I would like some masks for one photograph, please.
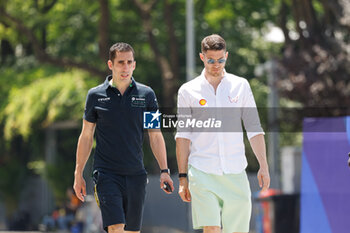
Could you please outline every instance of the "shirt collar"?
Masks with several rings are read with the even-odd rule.
[[[110,85],[109,82],[112,78],[112,75],[108,75],[106,78],[106,79],[103,84],[103,86],[106,90]]]
[[[110,83],[111,78],[112,80],[112,75],[108,75],[106,78],[105,83],[104,81],[103,85],[106,90],[108,87],[114,87],[116,86],[111,86]],[[136,86],[136,83],[133,77],[131,77],[131,85],[130,83],[129,87],[133,87]]]
[[[201,73],[200,78],[203,80],[201,81],[207,85],[211,85],[208,81],[205,76],[205,68],[204,68]],[[221,81],[222,82],[227,79],[227,73],[225,69],[222,71],[224,71],[224,75]]]

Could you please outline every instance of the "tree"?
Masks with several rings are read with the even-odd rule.
[[[91,74],[99,77],[103,77],[107,74],[104,70],[99,68],[101,66],[93,66],[85,61],[79,61],[77,58],[73,59],[68,56],[56,56],[52,53],[48,52],[48,50],[54,50],[52,41],[48,41],[48,28],[57,14],[61,17],[68,19],[64,15],[65,12],[59,9],[58,5],[62,7],[63,3],[56,0],[46,1],[28,1],[24,4],[20,1],[4,1],[0,6],[0,23],[7,25],[14,31],[19,33],[17,42],[29,44],[29,50],[33,50],[34,55],[39,62],[51,64],[63,67],[73,67],[88,71]],[[108,21],[108,4],[106,0],[99,0],[101,12],[100,14],[99,37],[99,49],[101,53],[106,52],[106,47],[108,47]],[[20,8],[16,7],[19,5],[23,6]],[[75,10],[80,9],[76,7]]]
[[[162,53],[160,48],[160,42],[156,38],[153,31],[155,27],[154,25],[155,19],[152,20],[152,12],[155,12],[155,6],[158,1],[156,0],[148,1],[146,4],[139,0],[131,0],[137,9],[140,13],[143,27],[144,30],[147,35],[148,41],[154,54],[155,59],[158,66],[161,71],[161,74],[163,86],[163,105],[167,107],[175,106],[175,94],[178,86],[179,78],[179,69],[178,65],[179,55],[178,53],[179,49],[178,42],[177,38],[175,34],[175,30],[173,20],[172,10],[176,7],[174,2],[170,3],[169,0],[163,1],[162,8],[164,22],[166,30],[166,34],[168,35],[166,48],[170,48],[164,52],[167,54]],[[167,55],[169,58],[168,60]]]
[[[73,185],[72,174],[74,170],[74,152],[79,129],[58,132],[59,139],[58,155],[52,165],[45,162],[45,130],[58,122],[73,122],[79,125],[83,111],[85,98],[88,89],[97,84],[97,80],[93,79],[85,73],[80,71],[74,71],[66,72],[50,66],[22,70],[10,69],[1,70],[0,89],[0,125],[2,133],[0,137],[0,145],[2,149],[0,155],[0,174],[2,178],[0,182],[0,194],[6,204],[7,215],[9,216],[16,210],[21,191],[25,185],[28,178],[39,175],[46,179],[51,184],[58,204],[65,196],[65,190]]]
[[[286,41],[283,48],[283,55],[280,61],[280,77],[279,86],[283,95],[291,99],[301,102],[307,107],[346,107],[350,106],[350,81],[349,77],[350,71],[350,40],[350,21],[349,2],[340,0],[323,0],[319,1],[299,0],[281,0],[279,25],[283,30]],[[334,115],[339,114],[339,109],[328,109],[327,115]],[[320,114],[323,110],[319,109],[315,114]]]

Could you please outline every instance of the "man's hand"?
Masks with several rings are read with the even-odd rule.
[[[191,200],[191,195],[189,191],[188,185],[188,181],[187,178],[180,178],[179,181],[179,192],[178,192],[181,198],[184,202],[190,202]]]
[[[78,199],[84,202],[84,196],[86,196],[86,183],[82,175],[75,175],[74,183],[73,188]]]
[[[260,168],[257,174],[257,176],[260,188],[262,188],[261,192],[263,192],[267,191],[270,185],[270,178],[268,169],[264,169]]]
[[[161,173],[160,180],[160,188],[163,189],[164,192],[168,194],[171,194],[174,189],[173,182],[169,174],[167,173]],[[168,191],[164,189],[164,182],[166,182],[170,185],[171,189],[171,192]]]

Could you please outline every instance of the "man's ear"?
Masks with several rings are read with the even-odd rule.
[[[108,60],[107,64],[109,69],[112,70],[113,64],[114,63],[110,60]]]
[[[226,61],[228,57],[228,52],[226,52],[225,57]]]
[[[204,54],[203,53],[199,53],[200,58],[204,63]]]

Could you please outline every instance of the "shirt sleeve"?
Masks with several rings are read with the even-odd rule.
[[[92,123],[96,123],[97,119],[97,113],[95,109],[95,101],[93,97],[93,94],[89,91],[86,98],[85,108],[83,118],[84,119]]]
[[[178,92],[177,107],[177,117],[178,121],[183,119],[181,116],[189,115],[190,107],[191,107],[188,101],[189,100],[189,96],[186,96],[186,93],[183,88],[180,88]],[[177,132],[174,139],[181,138],[191,139],[191,134],[190,129],[180,129],[178,126],[177,131]]]
[[[245,86],[243,102],[242,109],[242,118],[244,126],[246,130],[248,139],[250,139],[255,136],[261,134],[265,134],[261,126],[258,112],[254,98],[252,91],[249,84],[247,80],[245,80],[244,86]]]
[[[146,110],[149,111],[157,111],[159,109],[157,99],[155,94],[153,90],[151,89],[147,95],[147,99],[146,102],[147,100]]]

